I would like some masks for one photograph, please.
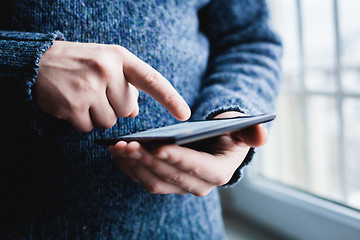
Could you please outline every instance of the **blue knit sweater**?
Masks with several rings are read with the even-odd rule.
[[[218,194],[216,190],[205,197],[148,194],[140,185],[131,181],[114,163],[106,148],[94,145],[94,138],[109,137],[170,124],[177,122],[162,106],[148,95],[141,92],[139,98],[140,113],[135,119],[121,118],[111,130],[95,129],[89,133],[77,133],[68,122],[51,117],[40,111],[32,97],[32,87],[37,75],[39,59],[56,39],[69,41],[90,42],[122,45],[163,74],[191,106],[193,120],[211,117],[226,110],[235,110],[250,114],[274,111],[274,103],[279,83],[279,60],[281,49],[279,40],[268,26],[268,13],[264,1],[240,0],[122,0],[111,1],[97,0],[2,0],[0,11],[0,92],[2,139],[6,139],[6,144],[2,143],[0,151],[1,187],[1,239],[207,239],[222,239],[224,235]],[[232,182],[241,174],[237,169]]]

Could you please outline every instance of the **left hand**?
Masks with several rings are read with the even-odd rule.
[[[113,156],[116,163],[132,180],[138,182],[150,193],[165,194],[185,194],[190,193],[196,196],[206,196],[214,187],[226,184],[231,178],[234,172],[241,164],[248,152],[250,147],[258,147],[266,143],[268,132],[262,125],[257,125],[252,127],[236,132],[218,137],[207,142],[207,151],[200,151],[182,146],[174,145],[168,145],[162,146],[150,152],[143,147],[137,142],[133,142],[127,143],[123,141],[119,141],[116,145],[109,147],[109,151]],[[226,112],[216,116],[216,118],[228,118],[243,115],[238,112]]]

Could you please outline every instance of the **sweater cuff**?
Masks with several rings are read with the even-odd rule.
[[[195,110],[192,115],[192,119],[195,120],[210,119],[221,113],[229,111],[237,111],[242,113],[246,115],[251,115],[258,114],[262,111],[255,110],[260,108],[253,104],[251,104],[244,99],[240,97],[226,97],[221,99],[212,98],[213,101],[207,101],[197,106]]]
[[[232,177],[229,181],[229,182],[222,186],[228,186],[232,185],[237,182],[241,179],[243,175],[242,172],[243,168],[251,163],[252,160],[255,153],[255,148],[250,148],[246,156],[240,166],[237,168]]]
[[[0,31],[0,45],[2,52],[1,57],[1,61],[6,68],[3,72],[16,77],[16,79],[22,80],[25,88],[26,100],[31,101],[32,99],[32,87],[38,74],[39,62],[44,52],[52,46],[55,40],[63,39],[63,34],[58,31],[51,33],[41,33],[19,32],[14,32]]]

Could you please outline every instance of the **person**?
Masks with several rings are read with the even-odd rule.
[[[116,136],[170,124],[189,119],[227,118],[241,115],[273,112],[279,85],[281,42],[269,26],[268,11],[265,1],[234,0],[140,1],[82,1],[6,0],[2,2],[0,28],[1,119],[3,143],[1,147],[1,239],[224,239],[224,232],[217,186],[234,184],[240,177],[242,168],[249,163],[256,147],[263,145],[267,138],[267,129],[260,125],[206,142],[201,148],[190,148],[167,144],[152,151],[144,149],[138,142],[119,142],[108,149],[95,144],[95,139]]]

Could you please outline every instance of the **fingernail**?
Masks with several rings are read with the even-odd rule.
[[[141,159],[142,156],[141,152],[137,151],[131,153],[127,156],[133,159],[137,160]]]

